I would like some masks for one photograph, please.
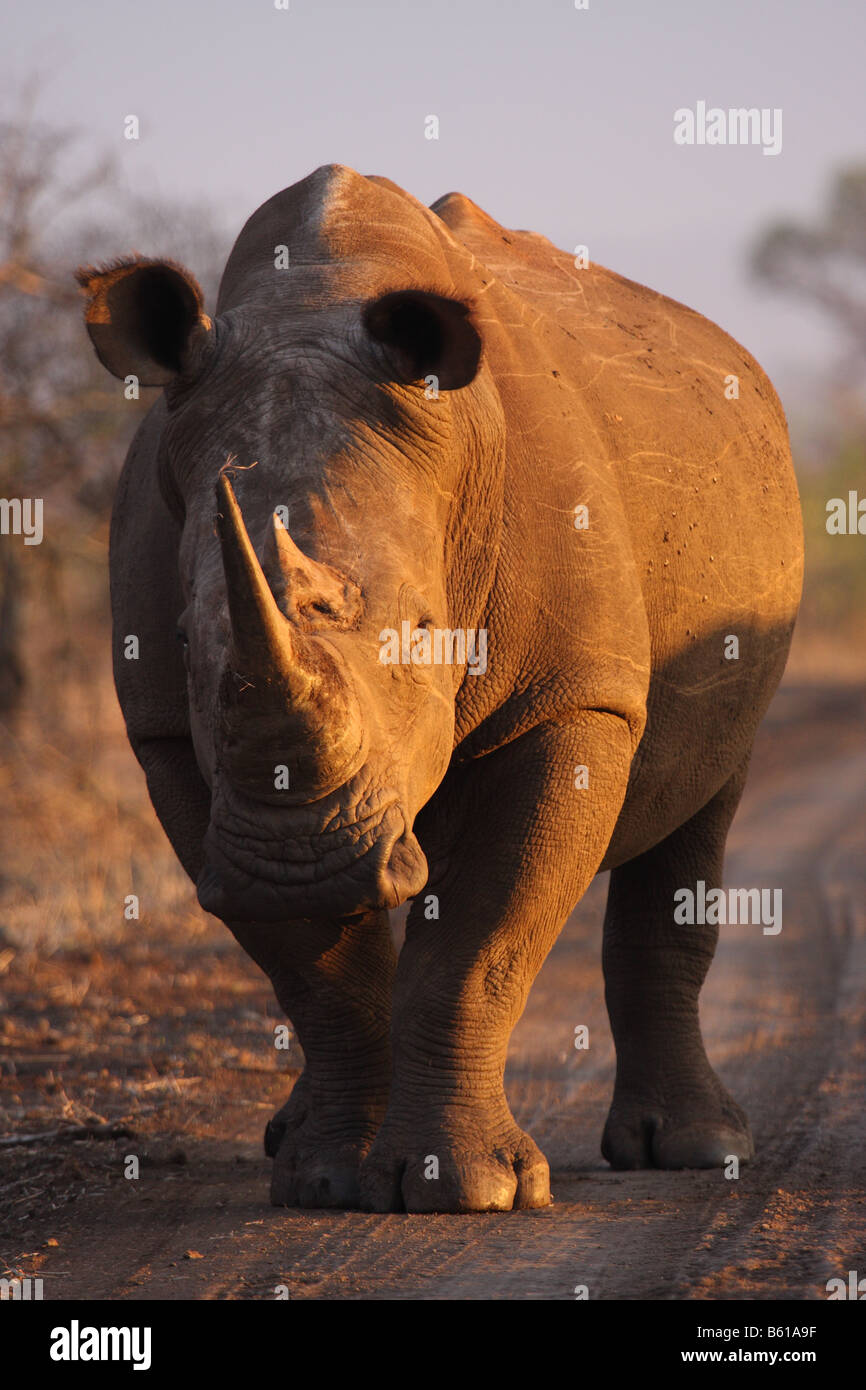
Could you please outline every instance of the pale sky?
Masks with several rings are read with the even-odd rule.
[[[0,22],[0,91],[37,69],[48,77],[39,111],[45,119],[80,131],[82,152],[118,152],[128,186],[143,197],[207,199],[235,230],[263,200],[325,162],[338,162],[389,177],[426,202],[457,188],[507,226],[530,228],[568,249],[585,242],[593,259],[685,302],[716,320],[754,353],[777,383],[790,414],[804,397],[804,372],[827,369],[839,344],[819,316],[751,283],[744,258],[756,234],[775,218],[818,219],[833,170],[866,159],[866,7],[861,0],[656,0],[589,0],[588,10],[575,10],[574,0],[342,0],[291,0],[287,13],[266,0],[43,0],[7,8]],[[774,158],[755,146],[679,146],[673,141],[674,111],[702,101],[709,106],[782,108],[782,151]],[[134,112],[142,125],[138,143],[123,140],[123,119]],[[439,117],[440,139],[425,140],[424,121],[431,113]]]

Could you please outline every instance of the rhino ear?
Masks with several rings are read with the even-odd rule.
[[[467,386],[477,374],[481,352],[481,339],[470,318],[468,306],[463,302],[421,290],[406,290],[388,293],[366,305],[363,315],[364,325],[371,336],[386,347],[396,380],[406,383],[417,381],[431,375],[436,376],[439,389],[452,390]]]
[[[166,385],[182,370],[194,340],[212,329],[211,321],[204,312],[202,292],[196,280],[181,266],[173,262],[136,257],[101,268],[83,267],[75,274],[87,297],[85,316],[87,329],[99,360],[116,377],[136,376],[142,386]]]

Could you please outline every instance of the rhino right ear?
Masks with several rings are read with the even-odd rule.
[[[202,291],[192,275],[175,262],[134,257],[100,268],[89,266],[77,270],[76,278],[87,296],[85,316],[87,329],[99,360],[115,376],[123,379],[133,374],[143,386],[167,385],[183,368],[194,342],[212,329],[211,321],[204,312]]]

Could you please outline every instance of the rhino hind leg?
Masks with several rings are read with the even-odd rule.
[[[603,955],[607,1007],[618,1053],[615,1092],[602,1139],[602,1155],[617,1169],[658,1168],[671,1169],[721,1167],[733,1156],[743,1162],[754,1156],[754,1146],[746,1114],[725,1090],[708,1061],[700,1030],[697,999],[715,950],[719,927],[707,924],[679,925],[674,922],[674,892],[703,880],[707,889],[721,887],[725,840],[745,782],[747,760],[705,807],[653,849],[612,871],[605,922]]]

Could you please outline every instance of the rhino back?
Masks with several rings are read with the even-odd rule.
[[[562,510],[587,500],[589,476],[603,506],[610,506],[599,479],[614,483],[620,508],[612,520],[626,531],[610,564],[610,546],[591,551],[591,589],[574,593],[574,573],[564,575],[547,537],[537,550],[550,572],[544,602],[561,613],[614,597],[592,639],[640,660],[633,609],[637,585],[648,631],[650,669],[644,732],[608,865],[645,850],[648,824],[656,842],[709,799],[744,758],[784,667],[802,589],[802,523],[784,413],[774,389],[756,361],[722,329],[691,309],[597,265],[576,269],[573,258],[537,234],[504,229],[463,195],[449,194],[432,208],[483,266],[491,286],[500,285],[509,304],[508,327],[512,351],[525,370],[500,373],[499,386],[509,422],[524,421],[528,409],[547,422],[541,448],[520,457],[518,489],[539,502],[536,533],[543,536],[552,475],[559,477],[555,497]],[[590,501],[587,543],[598,521]],[[739,655],[732,658],[731,636],[738,638]]]

